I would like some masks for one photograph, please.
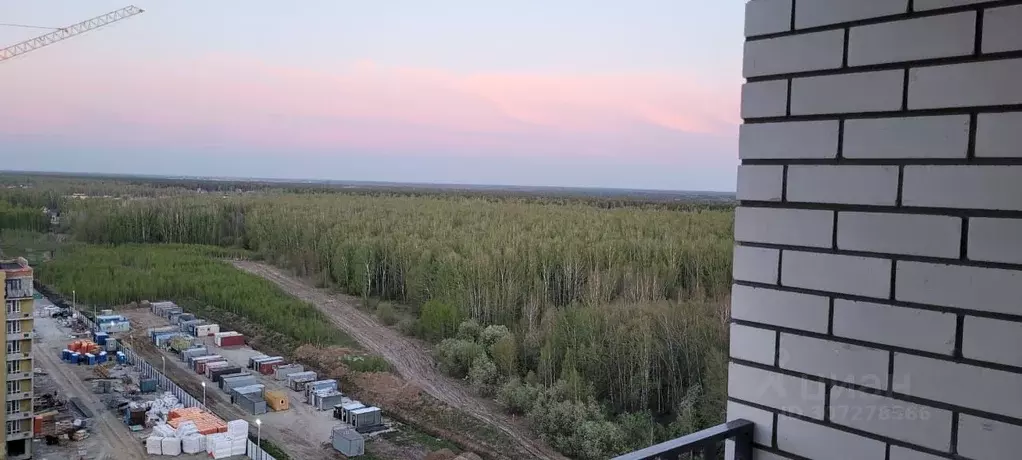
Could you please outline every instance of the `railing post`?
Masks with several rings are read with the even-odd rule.
[[[749,429],[738,434],[734,439],[734,444],[735,460],[753,460],[753,431],[751,426]]]

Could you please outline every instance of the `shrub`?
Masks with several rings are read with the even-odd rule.
[[[397,312],[392,304],[385,302],[380,302],[376,308],[376,315],[382,323],[388,326],[391,326],[397,323],[399,319]]]
[[[434,355],[437,360],[442,371],[455,377],[462,378],[467,376],[472,365],[478,356],[485,356],[485,351],[482,346],[474,342],[457,339],[445,339],[434,347]]]

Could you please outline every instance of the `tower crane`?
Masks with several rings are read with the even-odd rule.
[[[0,61],[4,61],[37,49],[84,33],[136,15],[145,11],[135,6],[129,6],[124,8],[92,18],[64,28],[57,28],[52,32],[0,49]]]

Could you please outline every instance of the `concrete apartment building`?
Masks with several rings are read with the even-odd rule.
[[[747,81],[742,90],[738,197],[741,203],[736,215],[728,418],[754,421],[754,459],[938,460],[943,459],[1003,460],[1022,458],[1022,207],[1022,2],[1013,0],[750,0],[746,5],[744,76]]]
[[[3,298],[5,307],[3,311],[5,327],[3,331],[6,346],[3,351],[5,366],[1,375],[6,386],[5,397],[5,410],[1,415],[4,427],[4,442],[0,447],[0,457],[13,460],[31,458],[33,410],[33,376],[32,343],[34,297],[33,299],[33,271],[24,258],[0,261],[0,278],[4,283]]]

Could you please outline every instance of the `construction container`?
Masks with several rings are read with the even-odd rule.
[[[153,392],[157,390],[158,385],[158,381],[155,379],[141,379],[139,382],[139,388],[141,392],[146,393]]]
[[[369,427],[378,425],[382,425],[382,410],[374,406],[357,409],[350,412],[351,419],[350,424],[356,428],[363,427]]]
[[[99,329],[104,332],[111,333],[121,333],[130,331],[130,322],[126,320],[124,321],[120,321],[104,323],[99,325]]]
[[[174,352],[179,352],[193,348],[195,345],[195,338],[185,333],[181,333],[181,334],[170,339],[167,344],[168,345],[168,349]]]
[[[179,331],[191,334],[193,326],[204,323],[206,320],[198,319],[194,319],[188,320],[179,321]]]
[[[195,364],[194,367],[195,371],[199,374],[205,374],[206,369],[208,364],[221,363],[228,363],[221,356],[217,355],[211,355],[213,356],[199,357],[194,360]]]
[[[222,374],[213,382],[219,387],[223,389],[223,384],[224,380],[233,378],[251,376],[253,375],[246,371],[240,371],[236,373]]]
[[[83,355],[84,359],[84,363],[88,365],[95,365],[96,363],[96,355],[95,355],[91,353],[87,353]]]
[[[306,401],[311,403],[312,394],[317,391],[324,390],[337,390],[338,388],[337,381],[333,379],[324,379],[326,380],[321,380],[309,382],[305,385],[305,393]]]
[[[260,363],[258,371],[264,375],[272,375],[274,372],[274,366],[282,364],[286,364],[283,358],[276,358],[274,359],[265,361]]]
[[[292,374],[288,376],[289,388],[296,391],[304,393],[307,384],[316,380],[316,372],[308,371],[302,373]]]
[[[105,347],[107,352],[114,352],[118,350],[118,344],[117,339],[111,337],[106,340],[106,342]]]
[[[182,361],[188,362],[189,358],[208,355],[208,351],[206,347],[195,347],[181,351],[181,357]]]
[[[178,324],[183,326],[185,322],[191,321],[196,319],[195,315],[191,313],[182,313],[182,314],[178,316],[178,320],[177,322]]]
[[[311,405],[318,410],[331,410],[336,405],[340,403],[345,398],[343,394],[335,390],[321,390],[312,394]]]
[[[274,411],[284,411],[289,409],[289,399],[285,391],[265,391],[263,397],[270,409]]]
[[[170,301],[160,301],[156,302],[150,302],[150,308],[151,312],[160,316],[167,316],[163,313],[170,309],[176,308],[177,306],[174,302]]]
[[[107,340],[109,339],[109,334],[105,332],[93,331],[93,339],[97,344],[101,345],[105,345]]]
[[[197,363],[207,361],[215,360],[219,360],[223,359],[221,355],[209,354],[189,357],[186,361],[189,367],[195,370]]]
[[[135,425],[145,426],[146,421],[146,409],[143,407],[137,407],[135,408],[129,407],[124,408],[124,423],[130,426]]]
[[[113,315],[113,310],[111,309],[103,309],[99,311],[100,316],[101,315]]]
[[[256,415],[267,413],[267,404],[260,394],[242,394],[236,399],[235,403],[240,407],[250,413]]]
[[[334,417],[340,419],[343,423],[351,424],[352,417],[351,416],[351,412],[355,410],[361,409],[367,407],[359,401],[352,401],[340,405],[340,411],[339,415],[336,407]]]
[[[79,363],[81,359],[81,354],[77,352],[75,352],[71,354],[69,361],[72,364],[79,364]]]
[[[257,365],[256,362],[261,359],[270,357],[268,355],[260,354],[256,355],[250,356],[248,361],[247,368],[255,370]]]
[[[101,351],[97,356],[96,354],[97,362],[98,364],[106,363],[108,360],[108,355],[106,351]]]
[[[204,368],[204,374],[207,378],[211,378],[211,373],[216,370],[223,368],[232,367],[229,362],[225,360],[220,361],[212,362],[205,363]]]
[[[68,349],[64,349],[61,353],[61,357],[62,361],[70,361],[72,352]]]
[[[224,367],[220,367],[209,371],[209,379],[215,383],[219,381],[219,377],[223,375],[241,373],[242,368],[238,366],[229,365]]]
[[[127,358],[126,354],[121,351],[117,351],[116,355],[117,357],[117,363],[120,364],[126,364],[127,362]]]
[[[255,376],[250,374],[245,376],[236,377],[222,380],[220,388],[229,395],[233,389],[238,388],[255,385],[259,383]]]
[[[107,323],[127,321],[127,318],[121,315],[97,315],[95,318],[95,323],[100,325]]]
[[[218,324],[212,324],[208,323],[206,324],[202,324],[195,326],[193,334],[198,337],[205,337],[212,336],[220,332],[220,328]]]
[[[304,366],[300,364],[279,364],[274,367],[274,376],[275,380],[286,380],[289,375],[299,373],[304,371]]]
[[[279,356],[258,356],[260,357],[250,358],[249,363],[249,367],[257,372],[261,372],[261,366],[263,363],[270,362],[272,363],[277,362],[283,362],[283,358]]]
[[[331,439],[332,447],[346,457],[352,457],[364,455],[364,437],[349,426],[343,425],[332,428]]]
[[[242,394],[258,394],[261,399],[266,385],[258,384],[254,384],[250,385],[233,388],[230,393],[231,395],[232,401]]]
[[[245,340],[243,335],[234,331],[227,332],[221,332],[214,334],[214,343],[218,346],[224,347],[235,346],[241,346],[245,344]]]

